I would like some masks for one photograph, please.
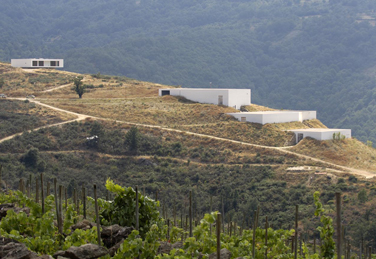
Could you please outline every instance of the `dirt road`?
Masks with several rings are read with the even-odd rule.
[[[136,123],[129,122],[97,117],[73,112],[66,110],[42,103],[34,99],[28,101],[30,101],[42,106],[62,112],[77,116],[76,119],[60,123],[48,125],[35,129],[45,128],[64,124],[76,121],[84,120],[88,118],[99,120],[115,121],[119,123],[141,127],[152,128],[157,128],[164,131],[176,132],[179,133],[206,138],[229,142],[242,145],[260,148],[274,150],[279,152],[283,154],[290,154],[300,158],[303,158],[324,164],[330,167],[334,167],[343,171],[365,177],[366,178],[373,178],[376,174],[366,171],[339,165],[325,161],[320,159],[297,153],[290,151],[283,147],[276,147],[266,146],[233,140],[203,134],[180,130],[175,129],[167,128],[160,126],[144,124]],[[19,133],[0,140],[0,143],[13,138],[18,135],[23,133]],[[9,98],[7,99],[21,100],[25,100],[22,98]]]

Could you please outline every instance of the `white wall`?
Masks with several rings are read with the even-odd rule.
[[[298,121],[302,122],[303,120],[312,119],[316,118],[316,111],[265,111],[263,112],[249,112],[233,113],[229,113],[229,115],[233,116],[241,122],[241,117],[246,117],[246,121],[248,122],[264,124],[271,123],[282,123]]]
[[[320,129],[313,128],[309,129],[304,129],[290,130],[295,133],[296,137],[296,140],[298,140],[298,135],[299,133],[303,134],[303,138],[308,137],[310,137],[321,141],[324,140],[333,140],[333,133],[337,133],[339,132],[346,138],[351,138],[351,129]]]
[[[11,66],[14,67],[30,67],[32,66],[32,62],[31,59],[11,59]]]
[[[63,68],[64,66],[64,60],[62,59],[11,59],[11,66],[15,67],[34,68],[41,68],[45,67],[50,68],[48,67],[57,68]],[[59,62],[59,66],[51,66],[51,61],[57,61]],[[39,61],[43,61],[44,62],[44,66],[39,66]],[[38,65],[37,66],[33,66],[33,61],[37,61],[38,63]]]
[[[263,123],[261,124],[274,123],[281,123],[298,121],[300,113],[298,112],[279,112],[281,113],[276,113],[264,114],[263,117]]]
[[[195,88],[174,88],[172,89],[159,89],[159,96],[162,96],[162,91],[170,91],[170,95],[177,96],[182,96],[190,100],[201,103],[206,103],[218,105],[219,103],[219,96],[223,96],[223,105],[233,107],[239,110],[242,105],[250,105],[251,95],[251,89],[213,89],[207,88],[209,89]]]
[[[251,89],[229,89],[229,95],[228,106],[233,107],[237,108],[235,109],[241,109],[239,108],[243,105],[246,106],[251,104]]]
[[[316,111],[300,111],[301,114],[300,119],[299,121],[302,122],[305,120],[317,119],[316,118]]]

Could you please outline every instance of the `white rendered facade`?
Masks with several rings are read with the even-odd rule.
[[[263,125],[269,123],[281,123],[299,121],[297,122],[302,122],[305,120],[316,119],[316,111],[261,111],[257,112],[249,112],[231,113],[227,113],[242,122],[247,122],[258,123]]]
[[[63,68],[64,66],[64,60],[62,59],[44,59],[41,58],[37,59],[11,59],[11,65],[12,67],[31,68]]]
[[[240,109],[241,106],[251,104],[251,89],[222,89],[200,88],[173,88],[171,89],[159,89],[159,96],[170,95],[177,96],[181,96],[193,101],[201,103],[206,103],[219,105],[223,105]]]
[[[344,136],[346,138],[351,138],[351,129],[337,129],[317,128],[310,128],[308,129],[302,129],[290,130],[290,131],[295,133],[296,139],[296,143],[300,142],[303,138],[308,137],[310,137],[321,141],[324,140],[333,140],[333,136],[334,132],[336,134],[340,133],[340,136]]]

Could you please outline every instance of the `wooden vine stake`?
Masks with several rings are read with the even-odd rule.
[[[36,198],[35,199],[36,203],[39,203],[39,182],[37,178],[36,179]]]
[[[222,200],[222,220],[223,222],[222,223],[223,233],[225,233],[225,218],[224,207],[223,196],[221,200]]]
[[[0,165],[0,194],[2,191],[2,165]]]
[[[177,225],[176,212],[176,202],[174,205],[173,213],[174,223],[174,227],[178,226]]]
[[[189,202],[189,237],[192,237],[193,235],[192,226],[193,228],[192,223],[192,191],[190,191]]]
[[[83,208],[83,218],[86,219],[86,191],[85,187],[82,187],[82,192]]]
[[[268,240],[268,219],[266,215],[265,222],[265,259],[267,259],[268,249],[267,250]]]
[[[47,186],[46,197],[47,197],[51,194],[50,189],[50,181],[47,181]]]
[[[139,199],[138,186],[136,186],[136,209],[135,207],[136,211],[135,209],[136,213],[136,230],[139,230]]]
[[[44,187],[43,178],[43,174],[42,172],[40,177],[41,177],[40,181],[41,179],[41,193],[42,209],[42,214],[46,213],[45,212],[45,208],[44,195]]]
[[[341,243],[342,239],[341,230],[341,194],[337,192],[335,195],[336,195],[336,217],[337,235],[337,258],[341,258]]]
[[[63,233],[63,222],[62,207],[62,185],[59,185],[59,213],[60,223],[61,233]]]
[[[294,258],[297,259],[298,251],[297,252],[298,244],[298,217],[299,207],[300,206],[296,205],[295,218],[295,228],[294,245]]]
[[[97,188],[95,184],[94,185],[94,191],[95,207],[96,219],[97,229],[98,245],[101,246],[101,241],[100,228],[99,215],[99,211],[97,197]]]
[[[55,177],[54,180],[54,197],[55,201],[56,213],[57,220],[59,233],[62,234],[60,231],[61,230],[60,225],[59,208],[58,204],[57,187],[57,181]]]
[[[220,259],[221,241],[220,243],[221,226],[221,214],[219,213],[217,214],[216,229],[217,246],[217,259]]]
[[[210,196],[210,213],[212,213],[212,196]],[[212,224],[210,224],[210,237],[212,234]]]
[[[64,188],[64,192],[65,204],[65,208],[67,211],[68,205],[68,199],[67,192],[67,188]]]
[[[252,258],[255,258],[255,241],[256,235],[257,221],[257,217],[256,219],[257,215],[256,216],[257,212],[255,210],[254,214],[254,218],[253,231],[252,246]]]
[[[314,248],[313,246],[314,250],[314,254],[316,254],[316,238],[314,235]]]

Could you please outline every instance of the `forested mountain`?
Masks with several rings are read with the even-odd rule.
[[[376,23],[375,16],[376,2],[371,0],[358,1],[354,0],[309,1],[289,0],[199,0],[138,0],[132,1],[110,0],[58,0],[54,1],[36,0],[25,0],[21,1],[3,0],[0,9],[0,60],[9,62],[11,58],[32,57],[49,57],[64,58],[67,70],[88,73],[102,73],[126,76],[143,80],[188,87],[222,87],[251,88],[253,92],[252,102],[277,108],[292,109],[313,109],[318,111],[318,118],[330,127],[352,128],[354,136],[363,141],[371,140],[376,144],[376,103],[374,96],[376,92]]]

